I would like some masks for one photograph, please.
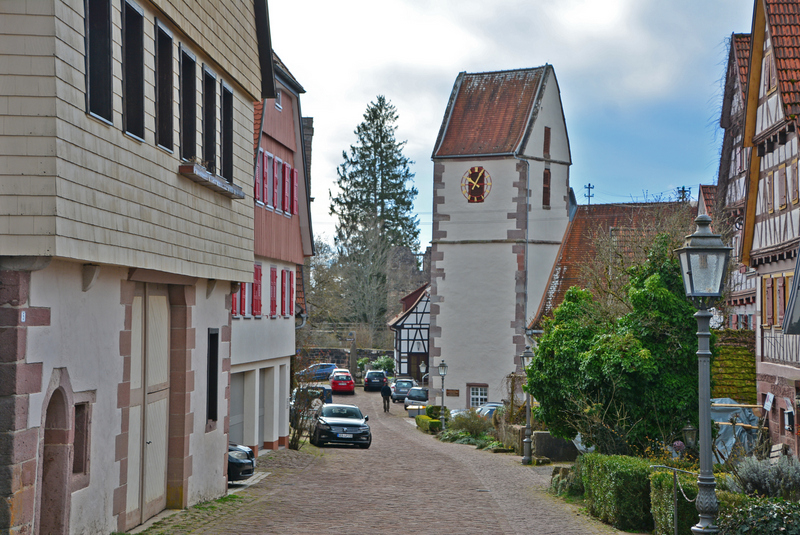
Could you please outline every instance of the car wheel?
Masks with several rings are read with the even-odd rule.
[[[367,449],[369,448],[371,444],[371,439],[370,442],[366,444],[358,444],[359,448],[363,449]]]

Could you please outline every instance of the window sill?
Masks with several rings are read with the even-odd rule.
[[[229,183],[224,179],[207,171],[203,166],[195,163],[179,164],[179,173],[184,176],[198,183],[231,199],[244,199],[245,195],[241,188]]]

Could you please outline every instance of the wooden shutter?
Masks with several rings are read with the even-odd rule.
[[[799,194],[798,175],[798,169],[797,160],[794,160],[791,165],[790,170],[791,192],[791,202],[795,205],[798,201]]]
[[[281,168],[280,163],[275,157],[273,160],[273,177],[272,202],[272,206],[278,209],[278,199],[274,198],[279,190],[279,188],[281,177],[280,172]]]
[[[288,270],[289,280],[289,297],[288,306],[289,316],[294,316],[294,297],[295,293],[294,276],[294,271]]]
[[[259,155],[256,162],[254,192],[255,199],[260,202],[263,198],[262,196],[263,184],[263,175],[262,171],[263,167],[262,161],[263,151],[259,149]]]
[[[248,315],[248,311],[246,307],[247,288],[247,284],[243,283],[242,282],[239,294],[240,294],[240,302],[239,306],[241,315]]]
[[[292,214],[299,214],[298,191],[298,186],[299,174],[297,169],[292,169],[291,173],[292,189]]]
[[[784,291],[785,287],[785,281],[784,277],[780,277],[776,279],[776,288],[777,314],[777,319],[776,324],[782,326],[785,309],[785,295]]]
[[[286,315],[287,289],[287,283],[286,271],[285,269],[281,271],[281,287],[282,291],[281,308],[281,315],[284,316]]]
[[[239,292],[237,292],[232,294],[232,315],[234,316],[238,316],[239,314]]]
[[[764,324],[768,326],[773,324],[773,282],[771,277],[764,277],[763,281],[764,283],[764,302],[762,305],[762,309],[764,313]]]
[[[254,271],[253,296],[253,315],[260,316],[262,313],[262,266],[259,264],[255,264]]]
[[[277,310],[277,266],[270,266],[270,314],[272,317],[276,316]]]
[[[283,176],[283,195],[282,210],[287,213],[289,212],[290,208],[290,182],[291,168],[288,164],[284,163]]]
[[[781,166],[778,171],[778,177],[779,203],[779,207],[782,209],[786,207],[787,194],[786,187],[786,170],[784,166]]]
[[[545,169],[543,177],[542,203],[543,206],[550,206],[550,191],[551,177],[551,173],[549,169]]]
[[[767,209],[769,212],[773,212],[774,197],[773,180],[773,173],[767,173],[765,189]]]
[[[269,190],[269,175],[270,157],[265,151],[263,154],[262,169],[262,182],[263,188],[262,199],[265,204],[269,204],[269,200],[268,196]]]
[[[544,127],[544,134],[543,151],[544,157],[549,157],[550,153],[551,131],[550,127]]]

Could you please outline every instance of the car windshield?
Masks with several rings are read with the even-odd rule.
[[[418,391],[413,389],[409,392],[408,397],[412,399],[422,400],[426,400],[428,398],[427,397],[424,391]]]
[[[341,381],[346,381],[351,379],[350,375],[338,374],[334,376],[334,380]]]
[[[383,374],[380,372],[368,372],[367,375],[368,378],[378,378],[382,377]]]
[[[409,381],[398,381],[396,384],[397,387],[410,388],[412,385],[413,384]]]
[[[360,410],[356,407],[323,406],[322,411],[322,416],[325,417],[342,418],[361,419],[362,417]]]

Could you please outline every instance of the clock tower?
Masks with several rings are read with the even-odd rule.
[[[465,408],[508,398],[504,378],[518,369],[518,357],[527,346],[525,326],[538,309],[570,216],[576,205],[569,183],[570,150],[557,80],[552,65],[537,68],[481,73],[460,73],[455,82],[433,152],[434,172],[434,196],[431,271],[431,315],[430,344],[432,393],[441,399],[441,383],[435,368],[442,359],[448,363],[444,404],[451,408]]]

